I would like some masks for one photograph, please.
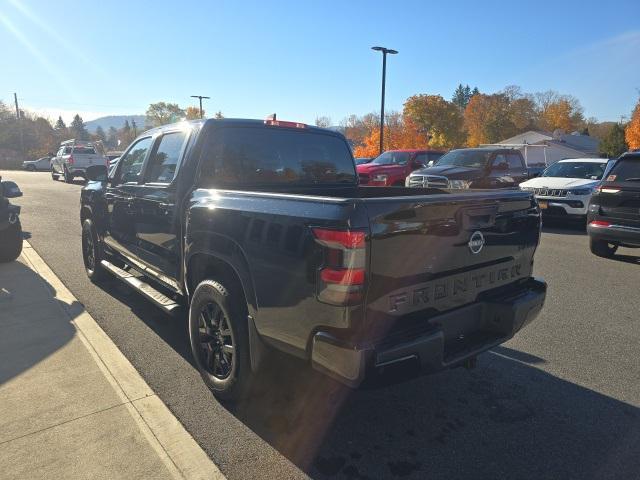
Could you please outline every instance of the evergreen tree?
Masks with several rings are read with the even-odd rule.
[[[480,94],[480,92],[477,86],[472,90],[471,94],[469,98],[470,98],[476,95]]]
[[[460,83],[455,90],[451,101],[461,109],[465,108],[467,103],[467,99],[465,95],[465,87]]]
[[[219,119],[225,118],[224,117],[221,111],[217,111],[219,112],[216,112],[214,118]]]
[[[118,131],[112,126],[111,126],[108,131],[107,142],[108,147],[112,149],[116,149],[118,146]]]
[[[615,158],[628,150],[628,146],[625,140],[625,130],[623,126],[616,122],[611,128],[600,144],[600,151],[601,155],[607,158]]]
[[[70,132],[76,140],[89,140],[90,136],[87,130],[81,117],[77,113],[74,117],[72,122],[70,126]]]
[[[96,134],[97,139],[103,142],[103,144],[106,144],[106,135],[103,128],[100,126],[98,126],[96,130]]]
[[[134,118],[131,122],[131,126],[133,133],[133,138],[137,137],[137,125]]]
[[[53,127],[57,130],[62,130],[66,129],[66,125],[60,115],[57,121],[56,120],[55,127]]]

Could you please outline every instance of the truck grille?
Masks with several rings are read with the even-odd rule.
[[[448,179],[442,176],[428,175],[411,175],[409,178],[409,186],[412,187],[435,188],[448,188]]]
[[[542,196],[559,197],[567,197],[567,189],[551,189],[543,187],[541,188],[537,188],[529,189],[536,195]]]

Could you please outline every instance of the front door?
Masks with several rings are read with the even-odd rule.
[[[135,201],[135,216],[136,244],[139,249],[140,260],[151,269],[151,274],[155,274],[159,280],[175,288],[178,275],[180,258],[180,245],[181,217],[176,207],[177,199],[175,178],[184,152],[189,130],[166,131],[160,138],[145,167],[143,183],[137,193]]]
[[[107,245],[124,256],[129,258],[138,256],[138,250],[136,238],[136,227],[135,223],[136,214],[134,201],[140,187],[142,168],[153,143],[153,137],[144,137],[134,143],[121,158],[114,174],[110,179],[104,195],[107,209],[107,219],[104,240]]]

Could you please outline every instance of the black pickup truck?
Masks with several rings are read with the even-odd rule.
[[[422,188],[427,187],[458,189],[482,189],[515,188],[522,182],[540,175],[544,169],[543,165],[527,166],[524,158],[519,150],[506,147],[481,147],[477,148],[454,149],[442,156],[431,166],[412,172],[405,182],[405,186]]]
[[[540,238],[540,213],[531,193],[518,191],[450,192],[434,189],[359,186],[353,156],[343,135],[295,122],[221,119],[170,124],[139,135],[108,175],[88,172],[92,180],[81,193],[82,246],[86,272],[93,281],[110,272],[125,281],[167,311],[188,304],[190,340],[195,362],[206,384],[222,399],[236,399],[257,377],[272,348],[303,358],[315,368],[353,387],[388,365],[419,367],[423,373],[473,363],[478,354],[505,341],[537,316],[545,301],[546,283],[532,277],[533,257]]]

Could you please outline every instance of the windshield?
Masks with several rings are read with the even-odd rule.
[[[485,166],[491,154],[491,151],[472,150],[453,150],[446,154],[436,161],[434,166],[461,166],[473,168],[480,168]]]
[[[582,162],[559,162],[550,166],[542,173],[541,177],[555,177],[568,178],[589,179],[598,180],[602,178],[606,167],[606,163]]]
[[[406,152],[390,151],[382,154],[376,158],[371,162],[372,164],[383,165],[406,165],[410,157],[410,153]]]

